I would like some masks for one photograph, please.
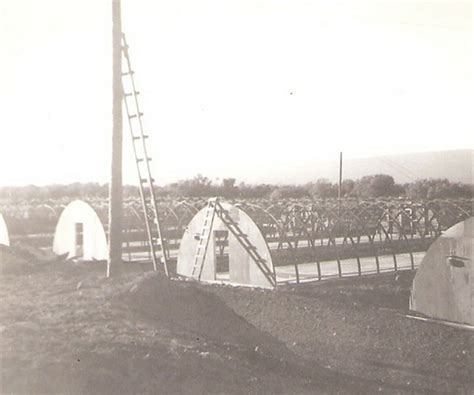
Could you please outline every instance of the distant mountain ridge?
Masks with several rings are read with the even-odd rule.
[[[378,174],[388,174],[394,177],[397,183],[413,182],[417,179],[438,178],[446,178],[453,182],[474,183],[473,163],[474,153],[474,149],[456,150],[414,153],[391,155],[365,158],[349,159],[343,159],[343,179],[357,179],[367,175]],[[332,161],[316,161],[312,163],[306,163],[289,169],[287,174],[282,173],[267,181],[287,184],[312,182],[323,177],[334,182],[338,180],[339,162],[337,157]]]

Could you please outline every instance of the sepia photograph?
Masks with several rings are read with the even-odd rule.
[[[0,0],[0,389],[0,394],[171,394],[474,394],[474,176],[473,5],[471,0]]]

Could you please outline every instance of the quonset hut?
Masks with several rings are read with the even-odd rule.
[[[88,204],[83,201],[77,200],[72,202],[63,210],[56,227],[53,244],[53,250],[56,254],[61,255],[67,254],[68,259],[74,257],[86,260],[103,260],[107,259],[108,249],[105,231],[100,219],[95,210]]]
[[[438,319],[474,325],[474,272],[473,255],[474,233],[474,217],[470,218],[451,227],[438,238],[431,246],[427,252],[415,276],[410,301],[410,309]]]
[[[10,245],[8,230],[4,219],[2,214],[0,212],[0,244],[8,246]]]
[[[263,288],[273,288],[276,284],[275,273],[269,248],[263,236],[255,222],[242,210],[227,203],[222,203],[215,199],[210,199],[207,206],[198,212],[193,218],[186,229],[182,238],[178,255],[177,268],[177,275],[205,282],[215,282]],[[226,248],[227,254],[223,255]]]

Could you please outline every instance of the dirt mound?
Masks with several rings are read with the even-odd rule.
[[[0,272],[3,274],[23,274],[28,273],[37,269],[42,265],[54,262],[56,262],[62,258],[49,251],[43,250],[25,243],[18,242],[11,246],[0,245]]]
[[[268,338],[228,307],[215,295],[206,291],[202,286],[194,283],[186,282],[170,281],[160,275],[150,274],[145,278],[139,280],[132,284],[129,290],[117,295],[115,299],[141,317],[153,320],[174,330],[186,333],[193,333],[197,339],[205,339],[222,343],[233,343],[246,344],[251,351],[257,347],[261,350],[269,347],[275,353],[275,341]],[[279,353],[287,354],[282,345],[278,344]]]
[[[0,244],[0,275],[21,274],[30,271],[31,267],[32,260],[17,251],[17,250],[11,247]]]
[[[114,296],[113,302],[125,307],[137,317],[152,322],[155,327],[165,328],[175,334],[176,338],[198,347],[202,353],[215,353],[229,357],[246,365],[251,364],[254,377],[265,376],[271,372],[279,377],[278,381],[286,382],[285,386],[292,382],[296,383],[291,391],[304,392],[312,391],[325,392],[329,388],[332,393],[362,391],[372,387],[376,388],[373,383],[361,383],[349,376],[336,373],[314,362],[299,358],[280,341],[268,333],[258,329],[239,315],[218,296],[212,292],[212,286],[207,287],[193,282],[170,281],[162,275],[153,273],[133,282],[128,290],[123,290]],[[271,390],[267,388],[264,392],[288,392],[278,385]],[[251,292],[268,296],[272,295],[272,291],[255,290]],[[238,369],[234,368],[235,380],[239,377]],[[223,392],[235,392],[229,388]],[[224,292],[225,288],[216,286]]]

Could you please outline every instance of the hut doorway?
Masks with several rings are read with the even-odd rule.
[[[83,257],[83,240],[84,242],[83,233],[83,223],[80,222],[75,224],[75,256],[78,258],[82,259]]]
[[[229,280],[229,262],[230,258],[227,246],[228,248],[229,230],[214,230],[213,235],[214,252],[215,264],[215,278],[221,280]]]

